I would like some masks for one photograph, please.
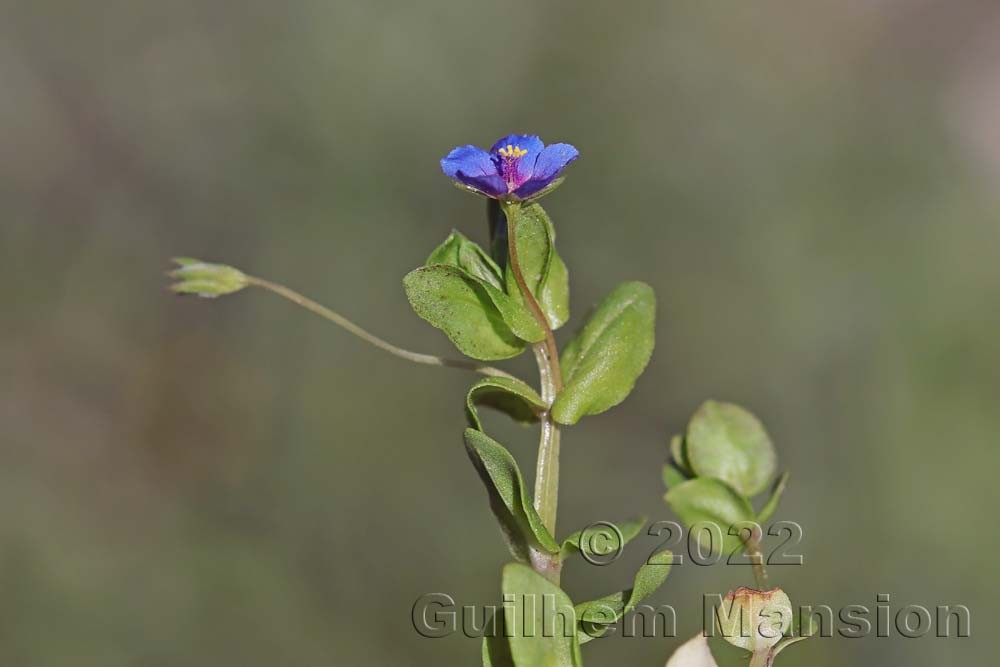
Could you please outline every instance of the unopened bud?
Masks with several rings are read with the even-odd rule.
[[[793,612],[789,598],[780,588],[769,591],[761,591],[744,587],[740,587],[726,596],[716,614],[716,619],[723,637],[731,644],[755,653],[766,652],[778,642],[791,625]]]
[[[180,280],[170,286],[171,291],[181,294],[194,294],[207,298],[212,298],[237,292],[248,286],[249,282],[247,276],[236,268],[227,265],[207,263],[196,259],[186,258],[176,258],[172,260],[180,267],[168,273],[170,277]]]

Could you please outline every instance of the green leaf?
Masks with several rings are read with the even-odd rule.
[[[536,298],[552,329],[559,329],[569,318],[569,298],[568,273],[565,265],[555,250],[555,232],[551,222],[543,208],[537,204],[521,205],[516,216],[517,224],[515,236],[520,269],[526,284]],[[506,292],[519,303],[523,303],[523,298],[508,262],[506,273]]]
[[[512,599],[514,604],[504,603],[505,627],[513,629],[508,640],[513,663],[518,667],[579,667],[582,663],[576,627],[576,616],[572,602],[566,593],[529,567],[518,563],[510,563],[503,568],[502,589],[505,599]]]
[[[685,440],[687,457],[693,471],[700,477],[714,477],[725,481],[737,491],[749,498],[764,489],[774,474],[776,463],[775,451],[768,435],[760,421],[750,412],[735,404],[707,400],[695,413],[689,423]]]
[[[616,287],[597,307],[583,328],[566,347],[560,358],[565,385],[553,404],[552,415],[558,423],[574,425],[581,417],[600,413],[618,404],[627,397],[649,360],[654,344],[655,296],[651,287],[641,282],[627,282]]]
[[[689,479],[689,477],[672,463],[668,463],[663,466],[662,473],[662,477],[665,487],[669,489],[683,483]]]
[[[496,264],[479,246],[457,231],[452,231],[445,241],[432,252],[425,263],[426,266],[441,264],[456,266],[462,269],[471,276],[478,279],[499,289],[503,289],[502,273]]]
[[[457,267],[477,282],[499,312],[501,317],[515,335],[523,340],[534,343],[543,340],[545,336],[544,330],[527,308],[519,301],[510,296],[504,291],[501,271],[492,259],[476,244],[457,231],[453,231],[445,241],[432,252],[427,261],[426,266],[441,265]]]
[[[668,549],[651,556],[648,563],[641,567],[635,576],[632,588],[595,600],[577,605],[576,610],[579,627],[579,640],[581,644],[602,636],[607,630],[607,626],[614,624],[660,587],[668,576],[672,561],[672,554]]]
[[[519,561],[528,562],[530,546],[550,554],[559,552],[559,546],[543,524],[532,504],[530,495],[514,458],[502,445],[480,431],[471,428],[464,431],[464,438],[467,451],[489,494],[491,508],[498,520],[512,554]]]
[[[482,651],[483,667],[516,667],[512,657],[504,623],[504,616],[502,611],[495,611],[493,616],[484,628]]]
[[[403,280],[409,302],[417,314],[434,326],[442,330],[463,354],[479,360],[494,360],[510,358],[522,352],[526,346],[513,332],[493,303],[484,286],[458,267],[443,265],[434,265],[417,269],[409,273]]]
[[[553,331],[563,326],[569,318],[569,281],[568,270],[564,262],[557,252],[553,250],[552,260],[546,277],[537,296],[537,300]]]
[[[526,424],[537,422],[539,418],[539,413],[545,410],[545,404],[534,389],[520,380],[503,377],[486,377],[472,386],[467,395],[466,403],[469,425],[478,430],[483,431],[476,407],[478,405],[485,405],[505,413],[517,421]]]
[[[784,472],[779,477],[774,484],[771,492],[765,504],[757,516],[757,522],[762,523],[771,518],[776,511],[790,475],[790,472]]]
[[[639,534],[647,521],[645,515],[615,524],[618,533],[610,534],[614,531],[604,523],[592,524],[583,530],[573,533],[564,540],[560,552],[560,559],[564,560],[568,557],[582,552],[599,558],[607,554],[591,552],[591,536],[600,538],[611,548],[621,548]],[[619,536],[621,540],[618,544]]]
[[[697,524],[712,523],[719,527],[719,532],[711,531],[715,535],[711,538],[709,530],[698,530],[696,536],[704,548],[708,546],[707,541],[712,540],[712,552],[727,556],[743,546],[738,529],[741,523],[754,520],[754,512],[748,500],[722,481],[714,478],[701,477],[684,482],[672,488],[664,495],[665,500],[686,526],[690,529]],[[737,526],[736,535],[730,535],[729,531],[732,526]],[[721,544],[717,543],[720,533],[722,538]]]
[[[670,449],[674,464],[683,472],[688,476],[693,476],[690,464],[687,459],[686,446],[682,435],[676,435],[672,437],[670,444]]]

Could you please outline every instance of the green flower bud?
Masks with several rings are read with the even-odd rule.
[[[789,598],[782,590],[777,588],[770,591],[761,591],[744,587],[740,587],[726,596],[716,613],[716,621],[720,631],[727,642],[756,654],[769,652],[772,647],[779,642],[791,626],[793,612]]]
[[[186,258],[176,258],[172,260],[181,267],[168,273],[169,276],[180,281],[169,286],[171,290],[180,294],[194,294],[207,298],[212,298],[237,292],[248,286],[249,281],[246,275],[237,269],[226,265],[207,263],[196,259]]]
[[[714,477],[723,481],[745,496],[750,497],[763,490],[776,471],[776,456],[771,440],[760,421],[748,411],[734,404],[707,400],[696,412],[689,423],[683,449],[689,466],[696,475],[702,477]]]

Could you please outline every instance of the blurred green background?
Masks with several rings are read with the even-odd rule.
[[[574,320],[558,336],[564,342],[589,306],[621,279],[645,279],[659,294],[657,349],[629,402],[565,432],[559,532],[639,513],[670,520],[659,475],[668,439],[705,397],[740,402],[765,420],[792,479],[778,517],[802,523],[805,565],[771,572],[797,604],[875,605],[876,593],[889,593],[893,607],[965,603],[972,611],[972,639],[829,639],[806,641],[783,654],[781,665],[987,664],[999,573],[995,562],[1000,375],[1000,5],[992,1],[751,2],[346,2],[14,0],[0,5],[0,662],[20,666],[474,665],[479,642],[462,638],[422,639],[410,625],[411,605],[424,592],[448,592],[462,605],[494,602],[506,552],[461,443],[462,400],[472,375],[397,361],[269,294],[249,292],[215,302],[174,298],[165,290],[168,257],[181,254],[223,261],[302,290],[389,339],[420,351],[453,354],[448,341],[410,312],[399,281],[454,227],[484,242],[483,204],[453,189],[436,164],[451,147],[521,131],[576,144],[583,155],[548,202],[572,276]],[[701,596],[750,581],[740,567],[677,567],[654,601],[676,606],[682,639],[701,623]],[[567,566],[564,585],[578,600],[620,589],[660,540],[645,536],[613,567]],[[611,638],[586,647],[587,664],[661,665],[680,640]],[[531,470],[536,436],[490,414],[487,425]],[[535,377],[528,357],[506,366]]]

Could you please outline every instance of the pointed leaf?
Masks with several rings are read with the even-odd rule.
[[[720,528],[713,538],[708,530],[697,530],[696,538],[707,548],[708,539],[712,540],[712,553],[721,553],[724,557],[742,547],[742,541],[738,529],[734,535],[729,534],[730,528],[754,519],[754,512],[748,500],[719,479],[700,477],[680,484],[670,489],[664,496],[665,500],[688,528],[701,523],[713,523]],[[715,543],[720,533],[722,538],[720,544]]]
[[[495,360],[509,358],[522,353],[526,346],[513,332],[493,303],[482,285],[459,268],[445,265],[435,265],[414,270],[404,278],[404,286],[409,300],[416,313],[435,327],[441,329],[463,354],[479,360]]]
[[[568,557],[581,552],[599,558],[606,554],[594,553],[589,550],[594,546],[590,542],[589,535],[595,535],[594,530],[600,530],[602,539],[611,540],[609,545],[613,548],[620,549],[640,533],[647,520],[645,516],[642,516],[614,524],[618,532],[613,535],[605,535],[610,529],[604,524],[594,524],[572,534],[563,541],[560,553],[560,559],[564,561]],[[621,541],[617,543],[619,536]]]
[[[607,630],[607,626],[614,624],[660,587],[668,576],[672,561],[672,554],[668,549],[654,555],[649,562],[641,567],[635,576],[632,588],[595,600],[579,604],[576,609],[579,626],[579,639],[581,644],[602,636]]]
[[[517,217],[516,239],[518,259],[522,274],[528,287],[536,298],[552,329],[557,329],[565,323],[569,316],[569,300],[568,273],[565,265],[555,250],[555,232],[550,219],[542,207],[537,204],[527,204],[520,207]],[[506,288],[509,295],[520,303],[524,300],[509,265],[506,269]]]
[[[467,276],[475,280],[491,300],[505,322],[516,336],[528,342],[539,342],[545,338],[544,330],[524,305],[504,292],[501,271],[492,259],[476,244],[457,231],[453,231],[445,241],[432,252],[427,261],[426,266],[441,265],[452,266],[462,270]]]
[[[581,417],[600,413],[618,404],[626,398],[648,362],[654,345],[655,295],[649,286],[640,282],[628,282],[618,286],[599,304],[583,328],[566,347],[561,357],[565,385],[553,404],[552,413],[555,420],[563,424],[575,424]]]
[[[545,337],[545,333],[540,324],[521,302],[514,299],[501,290],[489,284],[484,284],[483,286],[491,300],[500,313],[503,319],[517,336],[523,340],[532,343],[541,342]]]
[[[527,424],[538,422],[539,413],[545,410],[545,404],[534,389],[520,380],[503,377],[487,377],[473,385],[468,392],[466,402],[468,419],[471,427],[483,431],[482,426],[476,409],[476,405],[485,405],[505,413],[517,421]]]
[[[479,246],[457,231],[453,231],[446,240],[432,252],[425,263],[426,266],[437,264],[445,264],[461,268],[473,277],[498,288],[503,288],[502,274],[498,266]]]
[[[531,498],[515,460],[504,447],[481,431],[469,428],[464,431],[466,449],[489,494],[491,507],[500,524],[511,552],[517,560],[528,563],[528,554],[532,546],[552,555],[559,551],[559,546],[543,524],[532,504]]]
[[[790,475],[790,472],[784,472],[779,477],[774,484],[769,497],[764,506],[757,516],[757,522],[762,523],[771,518],[776,511]]]
[[[510,635],[508,640],[514,664],[518,667],[579,667],[582,663],[577,635],[575,610],[569,596],[558,587],[527,566],[517,563],[510,563],[503,568],[502,589],[505,599],[512,595],[513,604],[504,603],[505,624]]]

